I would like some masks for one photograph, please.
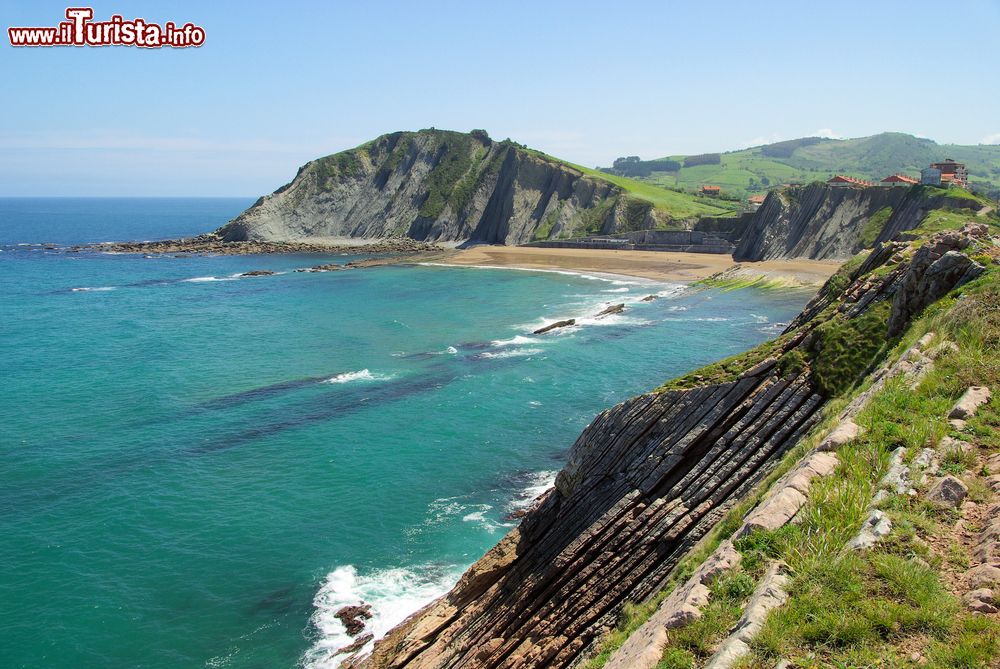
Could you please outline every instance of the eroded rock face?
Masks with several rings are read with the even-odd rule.
[[[977,277],[985,271],[984,267],[958,251],[968,246],[971,238],[958,232],[948,231],[937,235],[915,252],[913,259],[899,283],[892,301],[892,311],[889,322],[889,336],[895,336],[904,331],[911,319],[932,303],[958,287]]]
[[[617,621],[623,603],[643,601],[662,589],[677,562],[772,469],[778,458],[817,422],[824,399],[809,385],[809,369],[782,375],[778,362],[793,348],[805,345],[830,297],[821,295],[796,319],[776,349],[727,380],[713,383],[692,376],[694,387],[644,394],[599,414],[577,439],[553,488],[510,534],[471,568],[452,591],[415,614],[376,644],[372,656],[358,666],[374,669],[566,668],[580,660]],[[896,245],[886,245],[874,251],[862,267],[869,271],[887,263],[890,270],[852,281],[838,310],[846,320],[865,313],[868,306],[890,298],[910,268]],[[764,528],[783,523],[796,514],[810,478],[828,473],[838,462],[833,451],[818,451],[791,471],[757,509],[773,506],[774,517],[747,518]],[[882,486],[898,492],[909,492],[912,486],[901,453],[894,454],[892,470]],[[860,434],[856,425],[846,423],[826,447],[832,450]],[[923,364],[925,356],[917,350],[905,365]],[[891,377],[896,366],[885,366],[882,379]],[[673,612],[682,617],[694,612],[681,606]],[[995,542],[982,550],[992,560]],[[692,587],[690,603],[696,603],[699,588]],[[851,403],[842,418],[852,417]]]
[[[756,261],[792,257],[804,257],[817,259],[848,258],[868,244],[890,240],[900,233],[917,227],[931,209],[960,209],[980,206],[978,202],[961,198],[930,196],[920,189],[884,188],[836,188],[821,184],[813,184],[802,187],[792,187],[770,193],[760,209],[749,218],[741,240],[734,253],[735,259]],[[872,217],[880,211],[889,214],[872,240],[865,238],[874,231],[865,229]]]
[[[674,564],[744,493],[769,471],[776,458],[814,424],[822,401],[803,378],[780,379],[772,365],[732,381],[688,390],[638,396],[600,414],[578,439],[552,493],[499,546],[503,561],[488,553],[456,587],[377,645],[368,667],[566,667],[615,622],[618,610],[626,600],[639,601],[659,590]]]
[[[274,241],[331,238],[379,238],[402,237],[427,241],[467,241],[513,244],[584,233],[583,229],[603,233],[656,227],[656,214],[649,203],[623,198],[621,189],[607,181],[590,177],[559,161],[532,153],[509,141],[495,142],[485,136],[429,129],[417,132],[391,132],[355,149],[315,160],[302,167],[292,182],[264,197],[217,232],[226,240]]]

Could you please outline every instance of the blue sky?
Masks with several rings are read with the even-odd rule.
[[[288,182],[302,163],[394,130],[433,127],[463,130],[485,127],[495,139],[510,138],[581,164],[608,164],[619,155],[657,156],[731,149],[813,134],[855,137],[892,129],[964,145],[1000,142],[1000,51],[995,40],[1000,26],[1000,0],[812,3],[767,1],[661,2],[433,2],[191,2],[97,1],[93,5],[97,21],[116,13],[160,23],[191,21],[206,28],[206,45],[197,49],[78,48],[14,49],[7,42],[6,27],[55,25],[64,17],[66,2],[0,0],[3,35],[0,50],[0,195],[260,195]]]

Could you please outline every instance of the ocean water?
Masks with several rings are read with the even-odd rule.
[[[375,632],[384,631],[446,588],[514,524],[506,517],[549,486],[574,438],[598,411],[674,376],[772,337],[810,298],[805,292],[717,291],[588,274],[427,266],[395,266],[324,274],[294,273],[294,268],[352,260],[351,256],[290,255],[179,258],[68,252],[37,245],[170,237],[212,230],[251,203],[240,199],[0,199],[0,379],[0,667],[148,668],[337,666],[334,650],[350,640],[333,614],[342,604],[373,603]],[[566,317],[581,317],[581,327],[532,337],[533,328]],[[628,302],[627,313],[599,320],[587,317],[612,302]],[[276,276],[238,278],[239,272],[270,268]]]

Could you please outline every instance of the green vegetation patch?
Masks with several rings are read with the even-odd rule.
[[[471,138],[455,133],[449,133],[441,138],[437,150],[439,158],[437,163],[429,173],[426,180],[428,192],[419,212],[420,217],[435,219],[439,217],[449,203],[458,184],[473,166],[474,156],[469,145]],[[474,184],[463,186],[461,197],[466,198],[471,194]]]
[[[856,318],[849,319],[839,313],[815,329],[814,338],[810,346],[812,380],[817,389],[827,397],[836,396],[853,386],[866,370],[881,358],[887,347],[886,331],[890,307],[889,302],[881,302]]]
[[[893,213],[893,208],[888,205],[875,212],[865,223],[861,231],[859,238],[862,245],[866,247],[872,247]]]

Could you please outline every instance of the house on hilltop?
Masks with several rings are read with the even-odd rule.
[[[748,211],[753,212],[758,210],[766,199],[766,195],[756,195],[748,197]]]
[[[826,183],[831,186],[838,187],[870,187],[875,185],[874,183],[844,175],[837,175],[830,178]]]
[[[714,185],[703,185],[701,189],[701,193],[705,195],[716,196],[721,195],[721,187]]]
[[[880,185],[884,187],[909,187],[918,184],[919,180],[900,174],[893,174],[881,180]]]
[[[957,162],[949,158],[941,162],[933,163],[921,172],[921,184],[940,186],[956,186],[968,189],[968,172],[965,164]]]

